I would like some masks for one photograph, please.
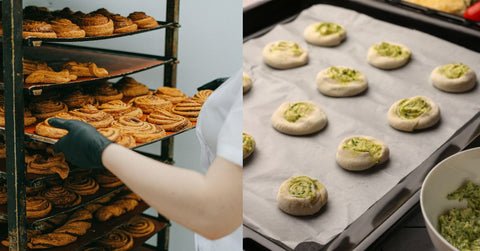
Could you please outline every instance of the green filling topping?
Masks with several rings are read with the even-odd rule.
[[[317,185],[317,180],[311,178],[307,176],[297,176],[291,179],[288,191],[293,197],[300,198],[309,199],[312,203],[314,202],[318,199],[316,195],[318,190],[321,189]]]
[[[381,43],[374,46],[375,49],[379,54],[383,56],[395,58],[400,57],[407,57],[411,54],[407,51],[403,51],[401,46],[388,43],[384,42]]]
[[[269,50],[272,52],[275,51],[284,52],[288,52],[292,53],[297,56],[302,54],[303,52],[302,48],[295,42],[289,41],[281,41],[272,46],[273,47]]]
[[[252,81],[251,80],[251,78],[246,75],[243,75],[243,83],[248,82]]]
[[[340,33],[343,29],[340,25],[333,23],[332,23],[327,22],[319,24],[316,28],[316,31],[322,35],[324,36],[336,33]]]
[[[382,152],[383,147],[381,145],[373,143],[372,141],[364,138],[358,137],[354,137],[350,139],[343,145],[344,150],[345,149],[350,149],[354,151],[359,153],[363,152],[367,152],[373,160],[377,161],[380,159]]]
[[[460,200],[458,201],[466,200],[468,204],[467,208],[456,209],[456,208],[449,210],[444,214],[439,217],[438,228],[439,233],[451,244],[460,250],[480,250],[480,186],[472,183],[473,182],[468,182],[452,193],[447,195],[447,199],[452,200]]]
[[[397,110],[397,114],[400,118],[405,119],[414,119],[418,117],[431,109],[431,107],[424,99],[420,97],[416,97],[416,98],[407,99],[403,99],[400,103]]]
[[[344,68],[330,67],[327,71],[328,76],[333,79],[339,81],[343,83],[347,83],[358,79],[360,75],[360,72],[356,70],[348,68]]]
[[[460,63],[453,63],[441,67],[440,70],[440,72],[450,79],[455,79],[460,77],[464,75],[470,68],[464,64]]]
[[[254,139],[249,135],[245,133],[243,133],[243,154],[244,156],[253,151],[254,143]]]
[[[306,117],[313,109],[314,108],[310,105],[302,102],[298,102],[298,103],[291,104],[288,109],[284,112],[284,117],[287,121],[292,122],[296,122],[299,118],[304,117]]]

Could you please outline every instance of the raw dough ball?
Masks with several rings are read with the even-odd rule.
[[[243,92],[244,94],[249,91],[252,86],[252,79],[245,73],[243,73]]]
[[[417,97],[408,98],[400,100],[394,103],[390,108],[388,114],[388,120],[390,125],[396,129],[403,131],[410,131],[427,128],[433,126],[439,121],[440,117],[440,113],[438,105],[431,99],[427,97],[421,96],[415,96]]]
[[[314,23],[308,26],[304,31],[304,37],[306,41],[312,44],[320,46],[335,46],[341,43],[345,39],[346,35],[346,31],[344,27],[338,24],[334,23],[324,22],[319,23]]]
[[[243,159],[245,159],[251,155],[255,149],[256,143],[253,137],[247,133],[243,132]]]
[[[406,64],[409,60],[411,56],[410,50],[405,46],[401,44],[389,42],[381,42],[383,43],[376,44],[370,47],[367,55],[367,59],[368,63],[378,68],[383,69],[393,69],[398,68]]]
[[[381,141],[373,137],[367,136],[353,136],[344,139],[339,145],[337,149],[336,158],[337,163],[343,168],[348,170],[355,171],[359,171],[367,169],[377,164],[380,164],[386,161],[389,157],[389,148]]]
[[[289,214],[299,216],[312,215],[318,212],[325,204],[327,202],[328,196],[326,188],[319,181],[306,176],[296,176],[290,178],[283,182],[279,189],[277,196],[277,206],[283,211]]]
[[[268,44],[264,47],[263,52],[263,58],[266,64],[274,68],[281,69],[287,69],[296,67],[301,66],[307,64],[308,60],[308,54],[306,50],[299,46],[296,42],[288,41],[277,41]]]
[[[474,71],[469,67],[464,64],[460,63],[453,63],[448,65],[440,66],[436,67],[432,72],[430,76],[432,82],[435,87],[443,91],[450,92],[463,92],[467,91],[471,89],[475,86],[476,80],[476,75]]]
[[[318,90],[323,94],[329,96],[338,97],[342,97],[353,96],[358,94],[366,90],[368,86],[366,76],[357,70],[342,66],[328,68],[319,72],[316,77],[316,82]]]
[[[299,101],[291,103],[286,102],[279,106],[272,116],[272,124],[275,129],[283,133],[293,135],[304,135],[313,133],[322,130],[327,123],[327,117],[321,108],[313,102],[309,101]]]

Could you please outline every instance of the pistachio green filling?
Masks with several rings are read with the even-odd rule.
[[[291,179],[290,182],[288,190],[289,194],[296,198],[309,199],[312,203],[316,201],[318,199],[316,195],[318,190],[322,188],[317,186],[317,180],[311,178],[307,176],[296,176]]]
[[[284,117],[287,121],[292,122],[296,122],[299,118],[304,117],[305,117],[313,110],[312,106],[306,103],[300,102],[292,104],[285,110],[284,115]]]
[[[243,83],[248,82],[252,81],[251,80],[251,78],[246,75],[243,75]]]
[[[325,22],[316,26],[316,31],[322,35],[324,36],[337,33],[339,33],[344,30],[343,29],[340,25],[333,23]]]
[[[375,49],[380,55],[393,58],[409,57],[410,53],[407,51],[402,50],[402,47],[398,45],[391,44],[386,42],[383,42],[374,46]]]
[[[328,76],[333,79],[345,84],[347,83],[358,79],[360,75],[360,72],[356,70],[348,68],[344,68],[330,67],[327,71]]]
[[[407,99],[403,99],[400,103],[397,110],[397,114],[400,118],[405,119],[414,119],[420,116],[431,109],[431,106],[424,99],[420,97],[416,97],[416,98]]]
[[[272,52],[275,51],[284,52],[288,52],[292,53],[297,56],[302,54],[303,52],[302,48],[295,42],[289,41],[280,41],[271,47],[270,51]]]
[[[243,133],[243,156],[245,156],[249,153],[253,151],[254,145],[254,138],[249,135],[245,133]]]
[[[440,70],[440,72],[448,78],[450,79],[454,79],[459,78],[465,74],[470,68],[464,64],[460,63],[453,63],[441,67]]]
[[[367,152],[370,156],[371,158],[377,162],[381,158],[382,152],[383,147],[381,145],[377,144],[376,145],[373,141],[360,137],[354,137],[350,139],[343,145],[343,149],[350,149],[358,153]]]

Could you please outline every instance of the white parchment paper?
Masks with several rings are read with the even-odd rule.
[[[429,79],[430,73],[436,66],[457,62],[465,63],[474,69],[478,76],[480,72],[480,54],[424,33],[387,23],[353,11],[328,5],[316,5],[304,11],[292,22],[277,26],[267,34],[244,43],[244,70],[253,80],[253,87],[244,97],[244,130],[255,138],[257,147],[251,158],[246,161],[244,167],[244,223],[264,235],[277,240],[292,248],[301,242],[313,240],[324,245],[342,231],[425,159],[480,110],[480,91],[478,87],[467,93],[455,94],[443,92],[433,87]],[[309,217],[297,217],[288,215],[277,209],[276,194],[282,182],[293,175],[307,175],[317,179],[326,186],[329,196],[326,206],[316,215]],[[335,156],[336,148],[343,138],[357,134],[373,136],[385,142],[391,149],[390,161],[385,165],[361,172],[349,172],[336,165]],[[310,100],[320,105],[327,115],[329,123],[323,131],[309,136],[291,136],[280,133],[271,126],[271,115],[282,102]],[[388,125],[387,111],[396,100],[421,95],[431,97],[439,106],[442,118],[437,127],[413,133],[397,131]],[[346,66],[359,70],[366,75],[369,82],[369,89],[360,96],[345,98],[335,98],[324,96],[316,90],[315,75],[323,69],[338,65]],[[277,40],[289,40],[297,42],[309,51],[309,64],[301,67],[287,70],[277,70],[264,65],[260,52],[267,43]],[[372,45],[384,41],[399,42],[412,50],[412,59],[407,65],[399,69],[386,71],[371,67],[366,60],[367,49]],[[347,39],[341,45],[331,48],[318,47],[308,44],[303,38],[303,31],[309,24],[321,21],[337,22],[347,29]]]

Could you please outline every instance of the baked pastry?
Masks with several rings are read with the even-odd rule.
[[[30,5],[32,6],[26,6],[23,10],[23,18],[26,19],[41,21],[46,21],[51,15],[51,14],[49,9],[45,7],[34,6]]]
[[[172,104],[177,104],[188,99],[189,99],[189,97],[181,91],[178,88],[164,86],[159,88],[153,94],[165,100],[172,102]]]
[[[320,46],[335,46],[340,44],[346,37],[346,32],[345,28],[341,25],[335,23],[327,22],[317,22],[319,23],[314,23],[306,27],[303,34],[306,41],[312,44]]]
[[[69,74],[73,74],[79,77],[104,77],[108,76],[108,72],[105,68],[101,68],[96,65],[95,63],[91,62],[81,62],[83,63],[71,61],[66,63],[62,64],[62,69],[66,69],[71,73]]]
[[[27,163],[27,173],[42,174],[52,174],[57,173],[61,179],[65,179],[68,175],[70,170],[68,163],[67,163],[63,154],[60,153],[53,156],[46,157],[39,154],[34,154],[32,160]]]
[[[91,105],[85,105],[85,106],[81,108],[75,109],[69,112],[72,116],[79,118],[83,119],[82,120],[96,128],[101,128],[108,127],[112,124],[114,120],[113,116],[103,111],[97,109],[95,106]]]
[[[264,62],[268,65],[274,68],[281,69],[288,69],[304,65],[308,63],[308,52],[304,49],[297,43],[292,41],[277,41],[268,44],[265,46],[262,53]]]
[[[64,187],[60,186],[56,186],[48,189],[43,192],[42,191],[42,195],[52,203],[54,207],[61,208],[68,208],[73,207],[81,203],[81,196],[78,194],[72,191],[66,190]]]
[[[142,110],[141,109],[137,107],[133,107],[131,103],[127,104],[120,100],[114,100],[103,104],[99,106],[100,110],[109,114],[112,115],[114,119],[117,119],[121,116],[130,116],[138,118],[142,118],[143,114]]]
[[[37,150],[46,150],[46,149],[48,145],[46,143],[39,141],[26,141],[25,140],[24,145],[26,149]]]
[[[132,32],[137,30],[137,24],[135,23],[129,18],[119,15],[114,15],[110,17],[113,21],[114,23],[114,33],[125,33]]]
[[[383,163],[388,160],[389,156],[389,150],[388,146],[381,141],[373,137],[367,136],[352,136],[344,139],[339,145],[337,149],[336,156],[336,160],[339,165],[343,168],[347,170],[355,171],[359,171],[364,170],[379,164]]]
[[[193,95],[192,100],[194,100],[196,102],[203,104],[213,92],[213,90],[205,89],[206,90],[201,90],[194,94],[194,97]]]
[[[54,31],[59,38],[78,38],[85,37],[86,35],[85,31],[68,19],[64,18],[60,18],[50,21],[50,22]]]
[[[86,105],[97,105],[97,103],[95,99],[92,95],[88,94],[84,94],[81,90],[77,89],[77,90],[68,93],[63,97],[62,102],[64,102],[68,107],[70,109],[80,108]]]
[[[323,94],[328,96],[339,97],[344,97],[353,96],[363,92],[367,89],[368,85],[365,75],[357,70],[342,66],[333,66],[319,72],[316,77],[316,82],[318,90]]]
[[[36,117],[33,116],[31,112],[28,108],[25,108],[24,111],[24,126],[26,127],[35,124],[37,120]],[[0,126],[5,127],[5,111],[4,106],[0,106]]]
[[[309,101],[298,101],[296,102],[286,102],[279,106],[272,116],[271,121],[274,128],[280,132],[291,135],[305,135],[320,131],[327,125],[327,117],[321,108],[316,103]]]
[[[247,133],[243,132],[243,141],[242,139],[243,147],[243,159],[245,159],[251,155],[255,149],[256,143],[253,137]]]
[[[158,110],[152,113],[151,113],[147,116],[146,121],[159,126],[165,130],[166,131],[171,132],[175,132],[183,130],[192,126],[192,124],[189,119],[186,118],[182,116],[174,114],[166,110]]]
[[[177,104],[176,106],[171,109],[172,113],[185,117],[188,119],[192,122],[196,122],[202,107],[202,103],[199,103],[193,100],[194,99],[190,99],[185,101],[184,101]]]
[[[7,203],[8,198],[7,193],[7,187],[6,183],[2,183],[0,186],[0,205],[8,204]]]
[[[130,234],[135,238],[138,238],[146,236],[150,234],[155,230],[155,226],[153,222],[148,218],[140,216],[137,216],[129,221],[129,222],[122,227],[122,229],[126,231]]]
[[[35,60],[23,59],[23,74],[25,75],[29,75],[35,71],[38,70],[53,71],[47,64],[46,62],[38,60]]]
[[[27,218],[39,218],[44,217],[49,214],[52,209],[52,204],[45,197],[39,196],[27,196],[26,201],[26,211]]]
[[[119,196],[116,200],[109,204],[98,209],[95,213],[95,218],[100,221],[106,221],[115,216],[119,216],[133,210],[138,204],[141,199],[140,197],[133,193],[127,193],[127,194]]]
[[[53,27],[49,24],[43,21],[28,20],[24,20],[23,23],[23,38],[32,37],[52,38],[56,38],[57,36],[53,29]]]
[[[431,99],[427,97],[423,96],[414,97],[403,99],[396,102],[391,106],[388,112],[388,121],[391,126],[396,129],[403,131],[411,131],[428,128],[436,124],[440,119],[440,113],[438,105]]]
[[[109,18],[101,14],[95,13],[91,13],[79,18],[78,23],[81,29],[85,30],[86,36],[90,37],[97,36],[105,36],[113,34],[114,30],[114,26],[113,21]]]
[[[243,92],[244,94],[250,90],[252,86],[252,80],[244,71],[243,74]]]
[[[31,186],[29,185],[26,186],[26,194],[29,195],[34,195],[41,191],[43,191],[46,187],[46,183],[44,181],[40,180],[32,184]]]
[[[47,83],[57,84],[66,83],[77,79],[77,76],[73,74],[70,74],[68,70],[63,70],[59,72],[57,72],[49,70],[37,70],[33,72],[26,78],[25,77],[25,82],[26,84]]]
[[[60,113],[69,111],[68,110],[68,108],[66,104],[60,101],[51,100],[49,99],[50,100],[45,100],[41,101],[33,102],[30,103],[29,107],[35,117],[39,120],[43,120],[47,118],[52,117]]]
[[[60,10],[56,10],[51,12],[51,14],[53,17],[60,18],[64,18],[69,19],[73,16],[74,12],[68,7],[66,7]]]
[[[328,199],[328,194],[326,188],[317,180],[307,176],[294,176],[283,182],[279,189],[277,196],[277,204],[280,209],[286,213],[297,216],[301,216],[312,215],[318,212],[326,203]]]
[[[94,95],[95,99],[101,103],[105,103],[114,100],[120,100],[123,98],[123,94],[121,93],[116,89],[112,87],[111,83],[110,83],[106,81],[101,81],[94,91]]]
[[[461,15],[469,5],[471,1],[469,0],[403,0],[403,1],[411,3],[432,9],[436,10],[453,14]]]
[[[109,188],[116,187],[123,185],[123,183],[113,174],[107,170],[105,170],[96,174],[95,175],[95,179],[100,186]]]
[[[109,18],[110,18],[115,15],[117,15],[109,11],[105,8],[100,8],[90,13],[94,13],[101,14]]]
[[[116,229],[96,241],[97,244],[102,246],[112,251],[124,251],[128,250],[133,247],[133,243],[134,243],[132,235],[125,231],[120,229]]]
[[[82,175],[72,175],[66,179],[64,183],[64,187],[67,189],[72,191],[80,195],[89,195],[94,194],[98,191],[99,187],[98,183],[91,177],[90,176]]]
[[[470,90],[475,86],[476,82],[476,74],[471,68],[464,64],[460,63],[453,63],[445,65],[436,67],[431,73],[430,78],[434,86],[439,89],[443,91],[456,93],[459,92],[464,92]]]
[[[51,138],[55,138],[58,139],[66,135],[68,132],[67,130],[51,126],[48,122],[49,118],[42,122],[37,124],[35,128],[35,133],[39,135]],[[72,119],[79,120],[85,122],[83,119],[76,117],[73,116],[68,113],[60,113],[54,116],[56,118],[68,119]]]
[[[159,26],[159,25],[156,20],[152,17],[147,15],[143,12],[134,12],[129,14],[128,18],[130,18],[133,22],[137,24],[139,29],[153,28]]]
[[[143,84],[138,82],[134,79],[130,77],[126,77],[121,78],[116,84],[117,89],[126,97],[135,97],[145,95],[149,93],[149,90],[147,86]]]
[[[118,118],[118,120],[112,123],[112,127],[119,128],[122,133],[132,135],[138,143],[144,143],[159,139],[166,135],[166,131],[159,126],[152,124],[148,122],[142,121],[137,118],[129,116],[123,116]]]
[[[168,110],[172,108],[173,106],[172,102],[168,101],[165,100],[155,95],[146,95],[142,96],[136,97],[130,100],[128,104],[132,104],[133,106],[138,107],[145,113],[151,113],[157,110],[167,109]]]
[[[136,142],[134,137],[132,135],[126,134],[121,133],[121,129],[117,128],[110,127],[108,128],[101,128],[97,130],[104,136],[110,140],[118,144],[119,145],[129,148],[134,147],[136,146]]]
[[[368,51],[367,58],[368,63],[378,68],[383,69],[393,69],[398,68],[406,64],[409,60],[411,56],[411,51],[405,46],[401,44],[389,42],[381,42],[383,43],[376,44],[370,47]]]

